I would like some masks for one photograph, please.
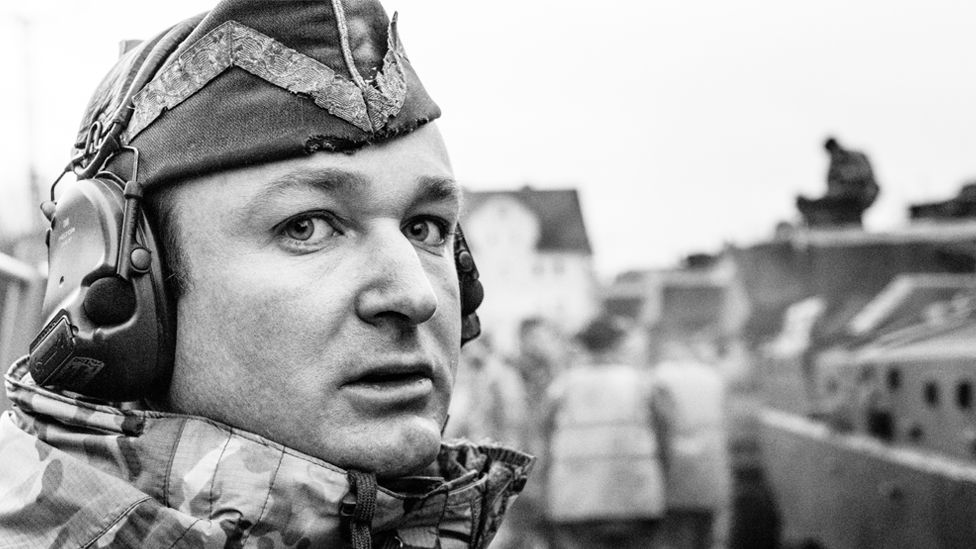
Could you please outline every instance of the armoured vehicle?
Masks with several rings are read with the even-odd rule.
[[[762,402],[757,411],[761,463],[775,500],[784,546],[811,548],[976,548],[976,387],[976,279],[973,275],[976,252],[976,222],[958,221],[917,222],[897,231],[873,234],[858,227],[806,230],[733,252],[751,311],[745,332],[753,357]]]

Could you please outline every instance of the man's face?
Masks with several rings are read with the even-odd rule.
[[[303,158],[256,166],[191,181],[176,188],[173,195],[190,277],[189,289],[179,301],[176,359],[168,405],[177,411],[204,416],[253,432],[343,467],[374,471],[382,477],[415,472],[435,459],[454,379],[460,343],[459,289],[453,254],[453,233],[458,217],[459,195],[440,134],[431,123],[408,135],[351,154],[317,153]]]

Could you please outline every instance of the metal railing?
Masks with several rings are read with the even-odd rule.
[[[4,373],[15,360],[26,353],[31,339],[39,329],[41,303],[43,296],[44,276],[39,270],[21,261],[0,253],[0,310],[0,370]],[[10,408],[4,391],[0,391],[0,410]]]

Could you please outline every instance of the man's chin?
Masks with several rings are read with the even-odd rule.
[[[345,469],[355,469],[374,473],[380,478],[391,478],[421,474],[437,457],[441,442],[440,429],[431,421],[419,420],[403,426],[382,428],[372,432],[368,429],[356,438],[360,440],[346,441],[348,445],[332,458],[326,460]]]

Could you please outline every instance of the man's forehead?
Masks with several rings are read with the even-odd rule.
[[[205,175],[175,185],[195,188],[194,195],[222,200],[238,205],[244,202],[260,204],[272,202],[281,198],[307,196],[311,193],[340,194],[354,199],[357,195],[377,197],[396,197],[418,201],[450,201],[460,206],[462,195],[460,188],[454,177],[447,152],[439,132],[433,123],[410,134],[404,135],[382,144],[365,148],[350,154],[319,151],[301,157],[262,163]]]

